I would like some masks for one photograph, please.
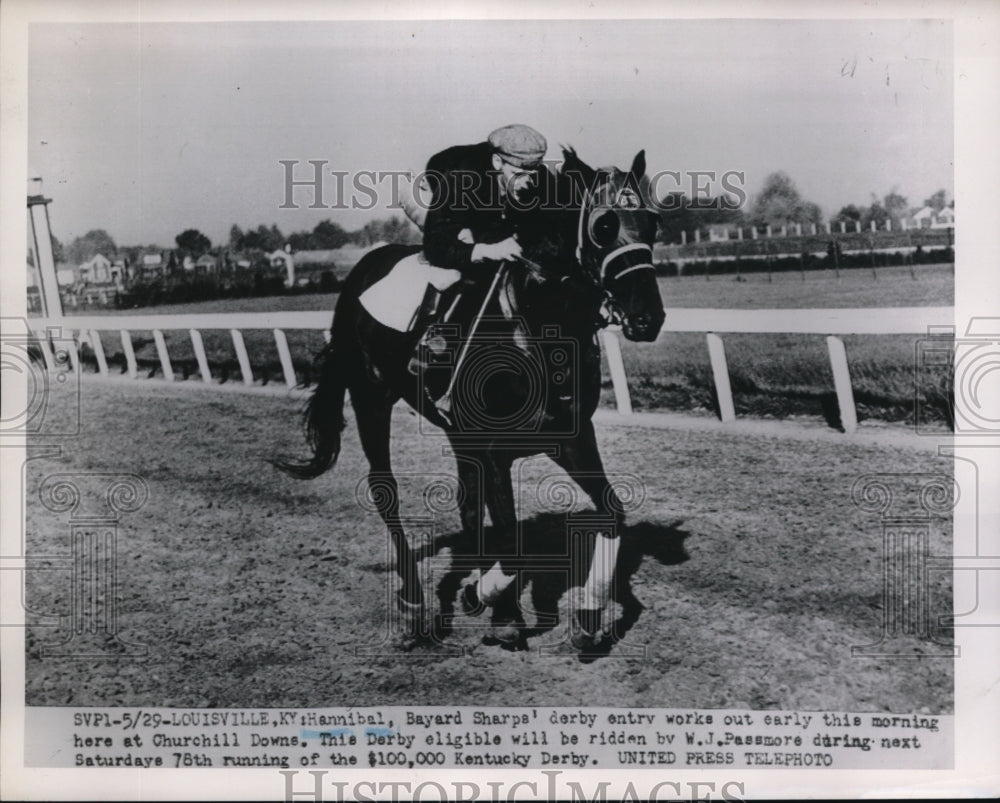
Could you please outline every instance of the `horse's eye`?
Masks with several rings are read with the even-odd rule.
[[[600,247],[607,247],[616,241],[620,231],[621,223],[617,214],[611,210],[606,210],[593,217],[590,222],[590,234],[594,243]]]

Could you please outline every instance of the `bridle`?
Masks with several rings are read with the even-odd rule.
[[[628,186],[621,189],[615,204],[609,204],[602,207],[592,206],[597,197],[598,190],[606,189],[611,176],[605,173],[605,180],[585,190],[578,221],[576,255],[577,262],[594,280],[604,296],[600,309],[601,328],[611,325],[621,325],[625,316],[624,310],[606,285],[617,281],[626,275],[639,270],[655,270],[652,261],[652,247],[643,243],[628,243],[612,250],[603,256],[596,278],[585,269],[583,249],[587,242],[600,253],[608,247],[608,243],[602,243],[596,229],[601,220],[607,220],[613,215],[614,223],[611,229],[606,230],[604,236],[612,242],[618,238],[621,222],[615,209],[627,195],[636,208],[642,207],[639,198]],[[628,264],[608,279],[608,266],[624,258]],[[596,209],[602,210],[594,215]]]
[[[607,205],[603,208],[592,205],[597,196],[597,191],[608,186],[605,180],[592,189],[586,188],[580,210],[577,229],[576,261],[589,283],[600,293],[601,301],[598,312],[597,323],[598,328],[623,324],[625,317],[625,310],[606,286],[633,272],[640,270],[655,270],[652,261],[652,247],[643,243],[629,243],[615,248],[602,257],[599,270],[587,270],[583,260],[583,249],[585,244],[590,244],[599,253],[607,249],[608,244],[601,244],[595,231],[595,224],[613,214],[615,222],[613,237],[617,238],[620,224],[614,205]],[[577,278],[563,274],[555,274],[524,256],[518,256],[515,260],[543,281],[569,282]],[[608,278],[608,268],[614,263],[625,259],[626,265]],[[631,190],[626,189],[621,192],[635,194]],[[601,210],[598,215],[593,214],[596,208]],[[605,174],[606,180],[611,177]]]

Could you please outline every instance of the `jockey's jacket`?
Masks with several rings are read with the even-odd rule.
[[[442,267],[475,273],[471,260],[474,243],[498,243],[517,233],[519,221],[526,215],[523,209],[530,205],[530,196],[514,207],[502,197],[499,174],[492,166],[492,149],[488,141],[476,144],[454,146],[434,155],[427,163],[427,177],[431,192],[431,200],[424,225],[423,248],[430,264]],[[543,178],[535,182],[535,193],[546,183]],[[539,171],[548,171],[540,166]]]

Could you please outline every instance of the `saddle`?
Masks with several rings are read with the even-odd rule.
[[[420,332],[433,320],[439,308],[442,295],[461,281],[461,273],[456,270],[435,266],[429,263],[421,251],[402,259],[381,279],[365,290],[360,296],[360,302],[370,315],[381,324],[400,332]]]

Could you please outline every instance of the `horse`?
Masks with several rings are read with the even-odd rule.
[[[303,413],[306,435],[312,454],[304,461],[274,460],[277,467],[295,478],[314,479],[333,466],[340,452],[345,394],[350,394],[362,448],[369,465],[367,493],[388,529],[396,553],[396,571],[402,583],[396,595],[406,637],[412,641],[449,632],[439,613],[429,631],[415,553],[409,544],[399,514],[398,486],[390,461],[391,410],[400,399],[447,435],[457,463],[462,534],[471,544],[481,537],[485,504],[495,532],[511,538],[517,526],[511,469],[515,458],[547,453],[589,497],[606,526],[599,531],[582,601],[571,617],[572,644],[583,652],[602,645],[601,614],[608,601],[624,512],[622,501],[605,474],[592,421],[601,391],[599,329],[613,322],[629,340],[650,342],[658,336],[665,316],[651,255],[658,219],[644,197],[645,152],[637,153],[629,170],[589,167],[572,148],[564,148],[561,170],[540,170],[550,184],[538,209],[524,211],[517,229],[523,257],[498,267],[475,332],[453,362],[460,363],[452,379],[452,416],[445,415],[427,401],[420,372],[412,373],[408,362],[423,332],[398,331],[376,320],[361,302],[362,295],[421,247],[389,243],[366,254],[346,278],[334,311],[330,341],[318,357],[319,379]],[[525,649],[525,636],[512,575],[502,556],[459,594],[464,611],[477,614],[492,607],[493,641],[508,649]],[[442,613],[453,610],[453,601],[441,598]]]

